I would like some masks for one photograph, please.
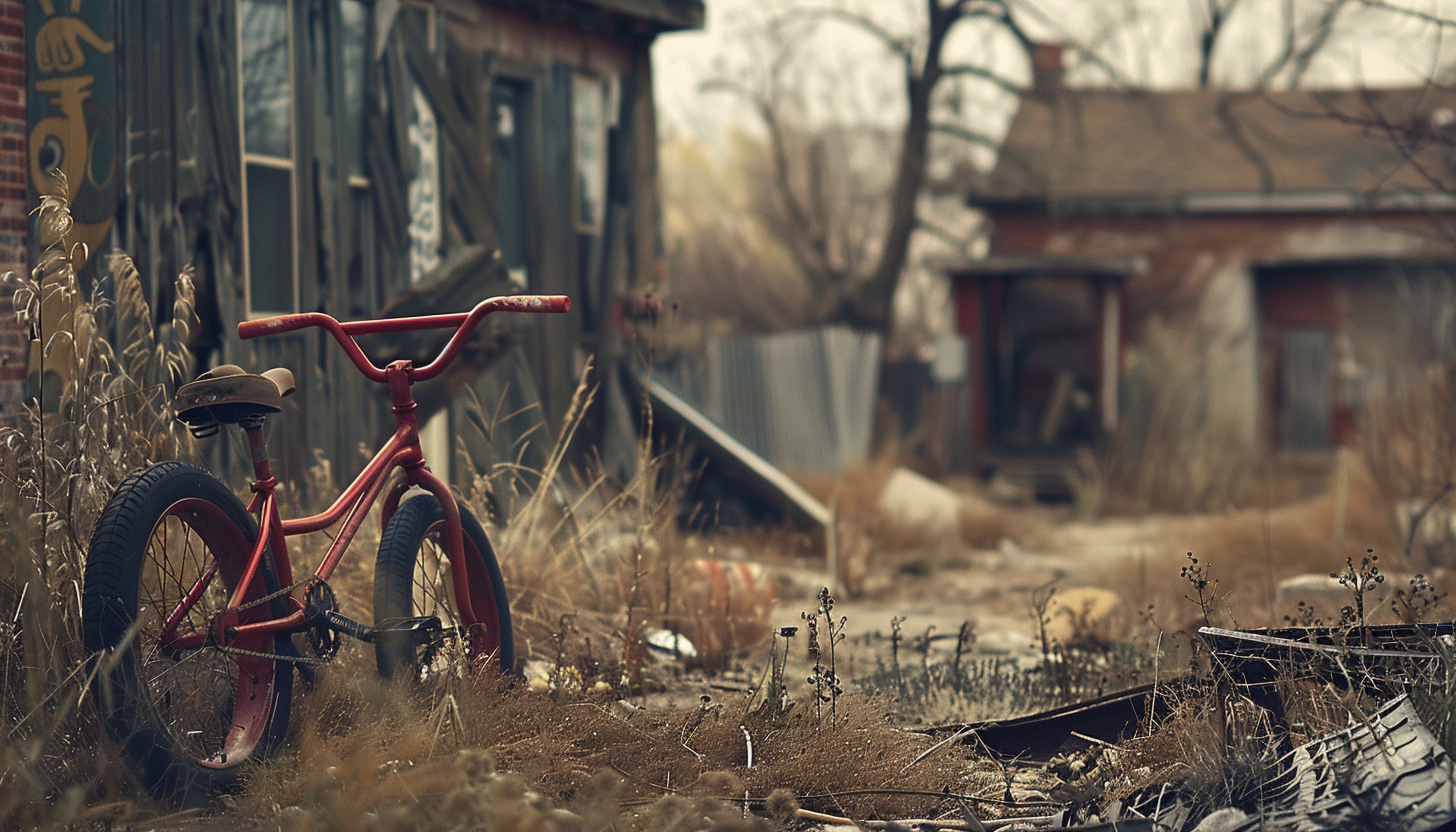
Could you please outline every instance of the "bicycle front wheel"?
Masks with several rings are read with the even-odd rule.
[[[493,663],[506,673],[514,667],[512,631],[507,599],[493,548],[475,516],[460,507],[468,581],[467,591],[474,620],[464,621],[454,600],[462,588],[454,586],[452,569],[446,547],[444,510],[434,495],[421,495],[407,501],[393,514],[382,536],[376,566],[374,603],[376,657],[380,674],[387,679],[403,673],[421,679],[446,672],[453,656],[475,667]],[[439,617],[442,629],[426,641],[397,628],[400,622],[427,616]]]
[[[289,636],[265,634],[235,638],[227,648],[219,648],[210,633],[244,574],[257,534],[256,524],[235,495],[221,482],[198,467],[166,461],[133,475],[116,490],[93,534],[84,576],[82,624],[86,647],[103,663],[94,687],[109,732],[148,791],[163,803],[197,806],[238,785],[240,764],[280,743],[286,730],[292,683]],[[233,625],[252,623],[283,615],[287,608],[285,598],[264,600],[279,587],[270,557],[265,557]]]

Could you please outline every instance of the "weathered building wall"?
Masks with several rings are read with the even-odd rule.
[[[27,269],[26,245],[28,207],[26,189],[26,83],[24,27],[25,3],[21,0],[0,0],[0,273]],[[0,290],[0,425],[11,423],[21,404],[27,364],[27,335],[15,320],[10,292]]]
[[[1140,360],[1142,326],[1156,315],[1197,331],[1207,419],[1253,446],[1281,448],[1352,442],[1362,391],[1371,386],[1368,378],[1389,371],[1380,364],[1411,360],[1389,345],[1412,334],[1390,311],[1396,273],[1384,269],[1449,260],[1456,248],[1429,216],[1419,214],[1179,216],[1148,218],[1078,218],[1057,220],[1039,216],[1008,214],[996,217],[994,254],[1137,255],[1147,257],[1148,269],[1125,284],[1130,338],[1122,369],[1125,374]],[[1328,391],[1306,387],[1301,399],[1328,402],[1327,424],[1314,423],[1289,409],[1291,375],[1324,373],[1319,366],[1301,369],[1288,364],[1301,344],[1328,367]],[[1351,348],[1352,339],[1386,345]],[[1328,344],[1307,343],[1312,338],[1329,340]]]
[[[571,295],[571,314],[504,319],[460,361],[460,371],[417,391],[422,408],[443,415],[442,449],[465,444],[480,464],[544,461],[588,355],[596,353],[604,403],[577,435],[596,445],[615,429],[631,459],[633,427],[614,368],[624,355],[611,326],[616,297],[655,273],[658,254],[655,140],[649,45],[658,31],[701,23],[701,4],[612,2],[571,4],[379,3],[341,0],[81,0],[76,4],[29,3],[31,15],[83,17],[98,35],[76,53],[90,64],[54,68],[71,83],[95,73],[84,113],[100,131],[61,130],[60,142],[83,141],[60,165],[112,164],[103,190],[73,189],[72,210],[85,222],[97,265],[111,248],[132,254],[156,310],[170,310],[176,275],[193,266],[200,325],[190,346],[203,363],[292,368],[299,387],[269,431],[280,477],[298,479],[318,448],[333,462],[336,480],[358,470],[360,445],[373,445],[393,426],[381,393],[363,379],[331,341],[310,330],[243,343],[235,335],[237,322],[261,315],[318,310],[342,319],[463,310],[489,295],[520,291]],[[366,341],[375,360],[426,356],[441,340]],[[430,265],[500,248],[500,269],[475,256],[473,270],[451,283]],[[5,169],[0,166],[0,260],[5,256],[10,219],[27,213],[4,202]],[[31,129],[59,130],[71,115],[32,111]],[[6,135],[7,79],[0,75],[0,143]],[[24,2],[0,2],[0,25],[11,26],[6,10],[26,11]],[[234,464],[224,443],[216,443],[219,465]],[[0,29],[0,61],[11,35]],[[272,126],[276,143],[254,130]]]
[[[1258,265],[1281,262],[1372,257],[1439,257],[1456,250],[1456,240],[1442,235],[1429,216],[1421,214],[1385,214],[1377,216],[1285,215],[1196,216],[1054,219],[1043,216],[997,213],[994,217],[993,254],[1102,255],[1142,254],[1148,261],[1148,270],[1128,282],[1128,311],[1134,328],[1149,315],[1186,310],[1198,304],[1214,275],[1228,264]]]

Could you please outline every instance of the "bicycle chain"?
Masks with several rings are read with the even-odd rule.
[[[310,575],[309,577],[301,580],[288,587],[283,588],[260,598],[244,603],[237,607],[224,612],[241,612],[258,606],[289,594],[313,580],[315,576]]]
[[[251,650],[212,643],[212,647],[220,652],[278,661],[282,661],[319,666],[328,663],[328,659],[316,659],[298,655],[292,656]],[[313,580],[314,576],[310,576],[289,586],[239,606],[225,612],[241,612],[258,606],[289,594]],[[209,636],[208,642],[213,642]]]
[[[234,647],[218,645],[213,644],[214,648],[223,653],[230,653],[271,660],[321,666],[328,663],[329,659],[318,659],[302,656],[293,656],[255,651]]]

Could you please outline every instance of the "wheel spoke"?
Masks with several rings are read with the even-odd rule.
[[[159,521],[148,542],[140,578],[140,618],[147,622],[140,657],[148,702],[168,733],[195,760],[209,759],[221,746],[231,730],[234,694],[241,669],[229,655],[207,645],[175,654],[161,648],[159,641],[169,617],[180,611],[172,635],[204,632],[214,616],[226,608],[227,590],[216,574],[202,584],[216,558],[206,538],[187,518],[197,519],[199,509],[171,512]],[[186,609],[180,609],[194,591],[197,595]]]

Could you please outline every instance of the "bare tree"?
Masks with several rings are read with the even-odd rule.
[[[1103,57],[1097,48],[1105,33],[1081,44],[1064,32],[1061,22],[1030,0],[913,0],[918,20],[913,33],[902,32],[850,5],[825,6],[812,1],[774,16],[756,33],[765,49],[755,78],[717,77],[702,88],[730,92],[749,102],[765,129],[767,211],[771,229],[780,236],[815,297],[810,319],[840,321],[862,329],[887,332],[895,295],[915,231],[922,226],[915,207],[927,185],[935,136],[996,152],[1001,137],[983,131],[970,119],[954,117],[965,80],[999,95],[1020,96],[1036,91],[1037,79],[1060,76],[1063,50],[1039,48],[1047,32],[1087,73],[1120,88],[1134,86],[1117,62]],[[806,68],[800,60],[804,45],[820,27],[832,24],[848,26],[868,36],[893,57],[906,120],[896,129],[894,159],[877,195],[874,175],[847,167],[857,142],[885,147],[884,137],[863,126],[812,124],[798,85]],[[1283,0],[1282,48],[1253,75],[1256,87],[1298,86],[1351,7],[1375,4],[1381,0]],[[1189,0],[1197,39],[1196,83],[1203,88],[1217,85],[1227,37],[1238,14],[1251,14],[1252,0]],[[985,37],[1015,46],[1020,73],[984,49],[971,60],[959,60],[945,48],[953,32],[977,26]],[[1134,3],[1127,14],[1139,14]]]
[[[782,214],[777,228],[816,294],[816,318],[839,320],[864,329],[888,331],[891,303],[917,222],[915,207],[926,180],[931,135],[940,132],[994,149],[996,139],[947,120],[938,122],[932,116],[937,88],[946,78],[975,77],[1017,95],[1026,91],[1022,84],[988,65],[945,61],[945,44],[952,29],[965,20],[982,20],[1011,35],[1029,56],[1035,45],[1020,23],[1010,0],[925,0],[922,12],[923,31],[919,37],[895,33],[869,16],[843,8],[805,8],[790,11],[770,23],[771,56],[759,85],[719,78],[704,87],[734,91],[750,102],[766,128],[774,201]],[[831,170],[850,153],[851,136],[828,136],[794,119],[789,80],[796,48],[814,28],[831,21],[849,25],[877,40],[903,66],[903,87],[907,112],[879,223],[857,217],[856,229],[876,228],[874,238],[837,231],[831,222],[830,182],[843,170]]]

